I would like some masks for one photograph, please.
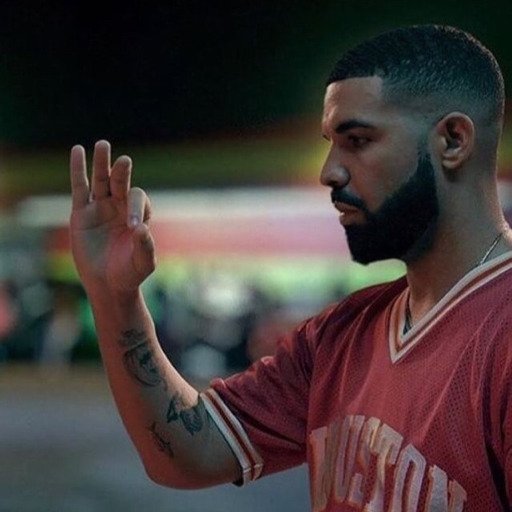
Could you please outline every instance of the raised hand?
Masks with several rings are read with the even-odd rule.
[[[135,291],[155,268],[156,262],[153,239],[148,226],[151,213],[150,201],[144,191],[139,188],[131,188],[132,161],[128,156],[120,156],[111,167],[110,158],[110,144],[106,141],[98,141],[95,146],[93,160],[91,186],[88,180],[85,150],[82,146],[76,146],[71,149],[70,166],[72,197],[72,211],[70,221],[71,244],[74,261],[85,288],[89,293],[100,292],[108,292],[119,293]]]

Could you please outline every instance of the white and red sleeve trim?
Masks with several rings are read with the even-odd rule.
[[[257,479],[261,474],[263,467],[263,460],[250,441],[248,436],[240,422],[229,409],[215,390],[209,389],[200,395],[207,412],[215,423],[233,451],[239,462],[242,469],[243,478],[241,483],[243,485]]]

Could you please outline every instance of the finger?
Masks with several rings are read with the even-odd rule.
[[[146,193],[142,189],[135,187],[130,189],[128,195],[127,222],[128,226],[133,228],[147,221],[151,218],[151,206],[150,201]]]
[[[74,211],[82,208],[88,204],[90,194],[89,181],[87,176],[86,159],[85,151],[83,147],[78,144],[71,149],[70,158],[70,176],[72,196],[72,207]]]
[[[142,223],[135,228],[133,234],[133,262],[136,272],[143,280],[154,271],[156,267],[155,245],[154,240],[148,226]]]
[[[126,200],[127,198],[130,187],[132,163],[131,159],[127,156],[122,156],[117,159],[112,168],[110,178],[110,191],[113,197],[120,200]]]
[[[94,199],[103,199],[109,196],[110,192],[109,182],[110,174],[110,145],[107,141],[101,140],[96,143],[94,151],[93,160],[92,192]]]

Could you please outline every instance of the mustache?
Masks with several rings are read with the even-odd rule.
[[[344,189],[340,187],[333,187],[331,191],[331,199],[332,203],[339,202],[359,209],[365,212],[367,212],[366,206],[362,200],[356,197],[349,193]]]

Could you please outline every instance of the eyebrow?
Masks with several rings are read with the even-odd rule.
[[[341,134],[349,130],[356,128],[374,128],[374,125],[355,119],[352,119],[341,123],[337,125],[335,131],[337,134]]]
[[[351,119],[340,123],[336,126],[335,131],[336,134],[342,134],[352,129],[359,128],[364,128],[371,129],[375,128],[375,126],[366,122],[355,119]],[[322,137],[329,141],[329,139],[324,133]]]

